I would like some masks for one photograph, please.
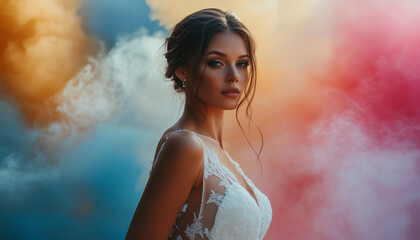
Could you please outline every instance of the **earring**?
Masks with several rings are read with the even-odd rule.
[[[185,83],[186,79],[185,78],[183,82],[182,80],[182,87],[185,88]]]

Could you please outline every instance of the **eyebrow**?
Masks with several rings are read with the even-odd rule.
[[[208,52],[205,56],[207,56],[213,54],[219,55],[225,57],[226,57],[226,54],[223,53],[218,51],[212,51]],[[239,58],[248,57],[249,59],[249,55],[247,54],[239,56]]]

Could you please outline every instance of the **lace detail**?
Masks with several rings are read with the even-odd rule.
[[[200,220],[204,217],[200,215],[199,216],[197,219],[195,212],[194,214],[194,219],[192,224],[190,225],[192,226],[187,226],[186,230],[185,231],[187,237],[191,240],[195,239],[195,235],[198,234],[202,237],[200,238],[204,238],[204,235],[202,234],[208,234],[209,232],[207,228],[206,228],[203,233],[202,227],[203,228],[201,221]]]
[[[180,129],[168,134],[165,140],[162,144],[156,157],[152,164],[152,170],[158,160],[160,154],[170,136],[181,131],[187,131],[192,133],[199,139],[203,146],[204,151],[203,168],[203,182],[201,188],[201,200],[198,195],[194,198],[190,195],[180,212],[173,226],[169,239],[180,240],[187,238],[190,240],[201,240],[205,239],[216,240],[238,239],[247,240],[263,239],[269,227],[272,217],[271,205],[269,199],[260,191],[255,186],[242,170],[239,164],[231,158],[227,151],[214,148],[209,140],[201,137],[196,133],[192,131],[184,129]],[[223,162],[230,162],[234,165],[234,170],[242,176],[255,196],[255,200],[245,187],[241,185],[236,176]]]
[[[181,211],[183,214],[186,210],[188,206],[188,202],[187,204],[186,202]],[[180,213],[179,217],[181,215]]]
[[[218,207],[222,203],[224,195],[215,193],[213,190],[210,190],[211,193],[209,198],[207,202],[206,201],[207,205],[209,203],[215,203]]]
[[[223,181],[230,183],[238,183],[239,185],[239,182],[234,174],[230,171],[223,165],[222,165],[218,159],[217,155],[214,150],[215,149],[210,149],[206,146],[208,153],[209,151],[207,162],[205,158],[205,162],[206,161],[205,167],[207,171],[205,171],[204,176],[206,179],[210,175],[214,175],[216,176]]]
[[[177,220],[181,218],[179,217],[181,217],[183,213],[185,213],[188,206],[188,203],[185,203],[181,211],[178,216]],[[169,237],[172,237],[173,232],[177,229],[179,229],[179,228],[176,222],[175,223],[170,233]],[[178,234],[177,240],[178,240],[179,236],[180,237]]]

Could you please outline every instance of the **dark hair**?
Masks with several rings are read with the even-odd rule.
[[[191,109],[198,107],[193,105],[198,103],[205,107],[206,113],[202,113],[205,119],[207,112],[207,106],[197,96],[204,72],[199,72],[201,61],[208,48],[210,42],[214,35],[220,32],[225,32],[229,31],[240,35],[244,41],[249,55],[250,61],[249,80],[244,92],[244,96],[240,101],[236,109],[236,119],[248,142],[259,159],[263,145],[263,137],[260,129],[252,119],[252,112],[250,106],[255,94],[257,73],[255,54],[255,43],[250,32],[246,27],[232,11],[224,11],[214,8],[206,8],[191,14],[186,17],[173,27],[169,37],[167,37],[165,43],[167,52],[164,55],[167,61],[167,66],[165,74],[165,78],[170,78],[174,83],[174,89],[178,92],[185,92],[186,98],[185,104]],[[252,146],[245,134],[242,126],[238,118],[238,108],[247,100],[246,114],[248,118],[257,128],[262,139],[262,143],[258,155]],[[185,67],[188,72],[188,78],[184,88],[181,80],[176,76],[175,70],[179,67]],[[195,101],[187,101],[195,97]]]

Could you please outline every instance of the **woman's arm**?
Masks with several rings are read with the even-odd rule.
[[[167,239],[178,215],[186,201],[201,169],[204,154],[201,142],[192,134],[188,132],[178,132],[170,137],[167,141],[150,175],[149,179],[133,217],[126,236],[126,240],[133,239],[146,239],[150,240]]]

